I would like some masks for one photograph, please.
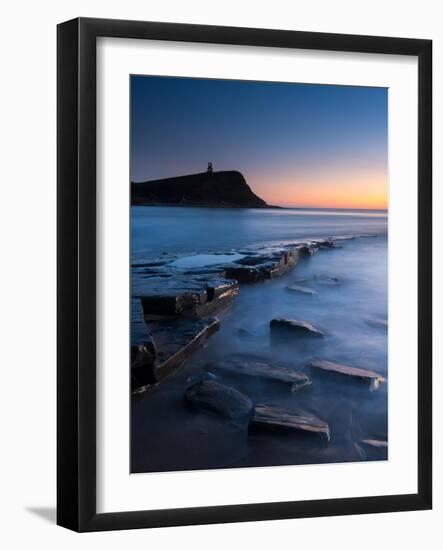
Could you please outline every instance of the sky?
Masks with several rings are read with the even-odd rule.
[[[211,161],[215,170],[240,170],[253,191],[270,204],[298,207],[387,209],[387,88],[381,88],[169,77],[132,75],[131,81],[131,181],[145,181],[203,172]]]

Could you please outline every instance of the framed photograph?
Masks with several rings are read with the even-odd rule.
[[[58,524],[77,531],[91,531],[430,509],[432,505],[432,464],[431,167],[432,43],[427,40],[81,18],[58,25]]]

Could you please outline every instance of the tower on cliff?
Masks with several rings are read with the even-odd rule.
[[[207,167],[207,171],[208,173],[212,173],[213,171],[213,167],[212,162],[209,162]]]

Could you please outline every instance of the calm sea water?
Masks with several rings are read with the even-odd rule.
[[[287,276],[261,284],[243,286],[232,307],[221,316],[221,328],[178,374],[165,382],[164,391],[154,394],[134,405],[132,429],[132,471],[151,471],[352,461],[380,459],[380,454],[362,453],[361,439],[387,439],[387,383],[375,392],[331,382],[315,383],[310,390],[295,394],[275,393],[259,381],[249,380],[243,390],[257,402],[269,402],[288,408],[301,407],[328,421],[331,429],[331,444],[326,448],[319,448],[302,439],[276,434],[253,434],[248,437],[210,415],[190,414],[183,401],[183,388],[198,377],[207,364],[233,354],[262,357],[301,369],[311,359],[325,359],[388,374],[387,347],[387,330],[377,322],[387,320],[387,215],[383,212],[366,211],[302,210],[252,210],[152,207],[133,207],[132,212],[132,263],[163,257],[174,261],[198,254],[207,255],[236,252],[247,246],[333,236],[366,236],[342,242],[343,248],[323,251],[302,261]],[[270,345],[269,322],[273,317],[289,317],[307,321],[325,331],[327,337],[313,346]],[[294,284],[306,286],[317,292],[314,296],[291,292],[287,287]],[[143,328],[134,308],[133,334]],[[133,284],[140,290],[144,283],[134,275]],[[324,284],[328,277],[337,278],[339,285]]]
[[[333,235],[353,235],[365,233],[378,233],[387,231],[387,214],[379,211],[365,211],[282,209],[225,209],[134,206],[131,210],[131,248],[133,261],[155,256],[164,252],[175,254],[182,254],[240,248],[257,243],[321,237]]]

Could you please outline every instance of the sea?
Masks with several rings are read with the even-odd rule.
[[[136,266],[161,260],[171,264],[193,267],[215,265],[252,247],[293,243],[330,237],[339,238],[340,247],[322,251],[303,260],[288,274],[278,279],[252,285],[243,285],[232,306],[220,315],[220,328],[177,374],[164,381],[157,390],[133,402],[132,411],[131,467],[133,472],[172,471],[219,468],[255,467],[381,460],[388,459],[388,447],[371,447],[366,441],[388,441],[388,305],[387,294],[388,272],[388,216],[386,211],[318,209],[226,209],[134,206],[131,211],[131,255],[132,293],[140,296],[146,283]],[[291,410],[304,410],[328,422],[331,432],[331,442],[325,446],[294,434],[253,432],[246,436],[243,431],[210,414],[197,414],[189,409],[183,397],[184,388],[199,380],[209,365],[231,356],[255,357],[301,370],[312,360],[329,360],[347,365],[376,371],[386,378],[386,383],[373,393],[364,387],[333,380],[314,381],[310,388],[292,393],[270,388],[261,380],[247,379],[239,389],[251,397],[255,404],[265,403]],[[308,322],[324,331],[327,337],[314,343],[274,345],[270,340],[269,321],[279,317],[293,318]],[[132,298],[132,341],[142,338],[144,328],[137,299]],[[289,290],[294,285],[310,289],[312,294]]]

